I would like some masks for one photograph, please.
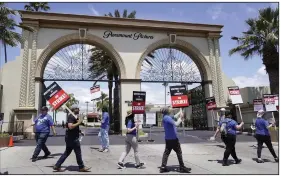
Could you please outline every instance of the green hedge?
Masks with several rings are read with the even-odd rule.
[[[11,136],[7,133],[0,133],[0,138],[8,137]]]

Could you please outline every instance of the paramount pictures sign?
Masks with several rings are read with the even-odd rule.
[[[139,32],[129,34],[115,33],[111,32],[113,31],[107,30],[109,31],[105,31],[103,37],[104,38],[116,37],[121,38],[130,38],[134,40],[143,39],[154,39],[154,36],[148,35],[147,34],[143,34]]]

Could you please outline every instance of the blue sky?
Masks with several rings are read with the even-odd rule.
[[[240,87],[251,86],[268,85],[268,78],[264,71],[263,71],[261,58],[257,55],[248,61],[244,61],[242,57],[238,55],[229,56],[227,51],[236,46],[236,42],[231,40],[231,36],[238,36],[247,29],[245,22],[245,20],[251,17],[257,17],[259,9],[271,6],[272,7],[277,7],[279,3],[92,3],[88,2],[86,3],[49,3],[51,8],[50,12],[95,15],[104,15],[105,13],[112,12],[116,9],[122,10],[127,9],[128,11],[137,10],[137,18],[159,20],[175,21],[197,23],[219,24],[224,26],[222,35],[224,36],[220,40],[222,63],[222,69],[225,74],[236,82]],[[14,60],[16,56],[19,56],[19,47],[13,48],[8,47],[8,56],[9,60]],[[24,3],[8,3],[8,7],[15,9],[22,10],[24,6]],[[1,45],[1,62],[3,66],[3,49]]]

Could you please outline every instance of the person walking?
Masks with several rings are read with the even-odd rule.
[[[81,148],[79,140],[79,135],[80,129],[79,131],[79,126],[82,122],[83,119],[77,119],[77,115],[79,114],[79,108],[77,105],[73,105],[71,108],[71,109],[76,116],[75,118],[72,114],[70,114],[68,115],[66,125],[66,136],[65,134],[66,149],[62,156],[59,159],[53,168],[56,171],[62,171],[61,168],[61,166],[69,155],[71,154],[72,150],[74,150],[76,157],[77,163],[79,166],[79,172],[86,172],[90,170],[91,168],[84,165],[82,158]]]
[[[224,142],[225,142],[226,146],[225,152],[224,153],[222,166],[228,166],[228,159],[230,155],[232,156],[235,161],[236,165],[237,164],[241,163],[242,160],[237,157],[235,149],[236,139],[236,130],[237,130],[241,129],[244,124],[244,122],[241,122],[240,125],[234,120],[233,121],[231,113],[230,111],[226,111],[225,114],[225,119],[220,122],[219,125],[221,134]]]
[[[160,173],[167,172],[168,172],[168,170],[166,166],[167,164],[168,158],[171,152],[171,150],[174,150],[176,152],[180,167],[179,168],[180,172],[190,172],[191,170],[191,168],[189,168],[185,167],[182,156],[182,152],[181,148],[180,143],[177,136],[177,131],[176,127],[179,126],[183,119],[183,115],[182,111],[181,111],[174,116],[175,119],[177,119],[176,123],[170,115],[170,111],[172,111],[167,107],[165,107],[160,110],[163,115],[163,118],[162,122],[164,127],[165,133],[165,140],[166,144],[165,149],[162,160],[162,164],[160,168]]]
[[[65,124],[63,119],[62,123],[62,127],[65,128]]]
[[[32,157],[31,159],[33,163],[34,162],[39,158],[37,158],[41,151],[41,149],[43,150],[45,154],[43,157],[43,158],[47,158],[51,153],[48,149],[46,145],[46,142],[49,136],[50,132],[50,126],[51,128],[54,136],[56,136],[56,132],[54,127],[54,123],[51,116],[48,113],[48,108],[45,106],[44,105],[41,109],[41,114],[35,119],[33,124],[30,126],[35,126],[35,134],[36,144],[37,144]]]
[[[108,134],[109,128],[109,123],[110,119],[107,106],[104,106],[102,109],[102,118],[100,131],[98,135],[100,142],[101,146],[99,150],[101,152],[109,152],[109,138]]]
[[[136,163],[136,168],[140,168],[144,166],[144,163],[141,163],[139,158],[138,151],[138,142],[136,137],[137,133],[137,130],[139,126],[139,124],[137,121],[135,124],[134,119],[134,115],[130,109],[128,112],[127,110],[127,116],[125,120],[125,124],[127,129],[127,131],[125,139],[126,148],[125,152],[122,153],[117,164],[118,167],[121,168],[125,168],[124,161],[126,157],[129,153],[131,149],[132,147],[134,151],[134,155]]]
[[[259,110],[257,114],[257,118],[255,122],[255,127],[256,133],[255,131],[257,142],[258,142],[257,153],[258,158],[257,162],[259,163],[263,163],[263,161],[261,158],[261,154],[263,146],[263,143],[265,143],[270,152],[274,158],[275,162],[279,162],[279,160],[273,148],[269,131],[268,129],[273,126],[274,126],[274,123],[270,124],[269,125],[268,121],[263,118],[264,114],[264,112],[263,110]]]

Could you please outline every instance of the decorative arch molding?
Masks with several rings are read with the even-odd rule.
[[[172,47],[178,49],[189,56],[194,62],[197,66],[200,72],[202,77],[202,81],[212,80],[210,79],[212,79],[210,70],[211,72],[210,66],[208,62],[202,53],[194,46],[188,42],[187,42],[183,40],[177,39],[175,44],[171,44]],[[169,47],[170,45],[169,39],[162,39],[150,45],[149,45],[140,58],[138,63],[137,65],[135,77],[136,79],[140,79],[140,75],[141,69],[142,64],[146,56],[152,52],[153,51],[157,49],[165,47]]]
[[[111,44],[104,40],[94,35],[87,33],[86,39],[80,39],[78,31],[77,33],[74,33],[63,36],[57,39],[51,43],[49,45],[41,54],[36,64],[36,69],[35,78],[39,79],[41,78],[42,80],[44,72],[46,66],[48,62],[55,53],[61,49],[69,45],[79,43],[81,42],[81,40],[85,43],[88,44],[100,47],[102,49],[108,53],[116,64],[119,71],[120,78],[125,79],[126,77],[126,72],[125,65],[121,57]]]

